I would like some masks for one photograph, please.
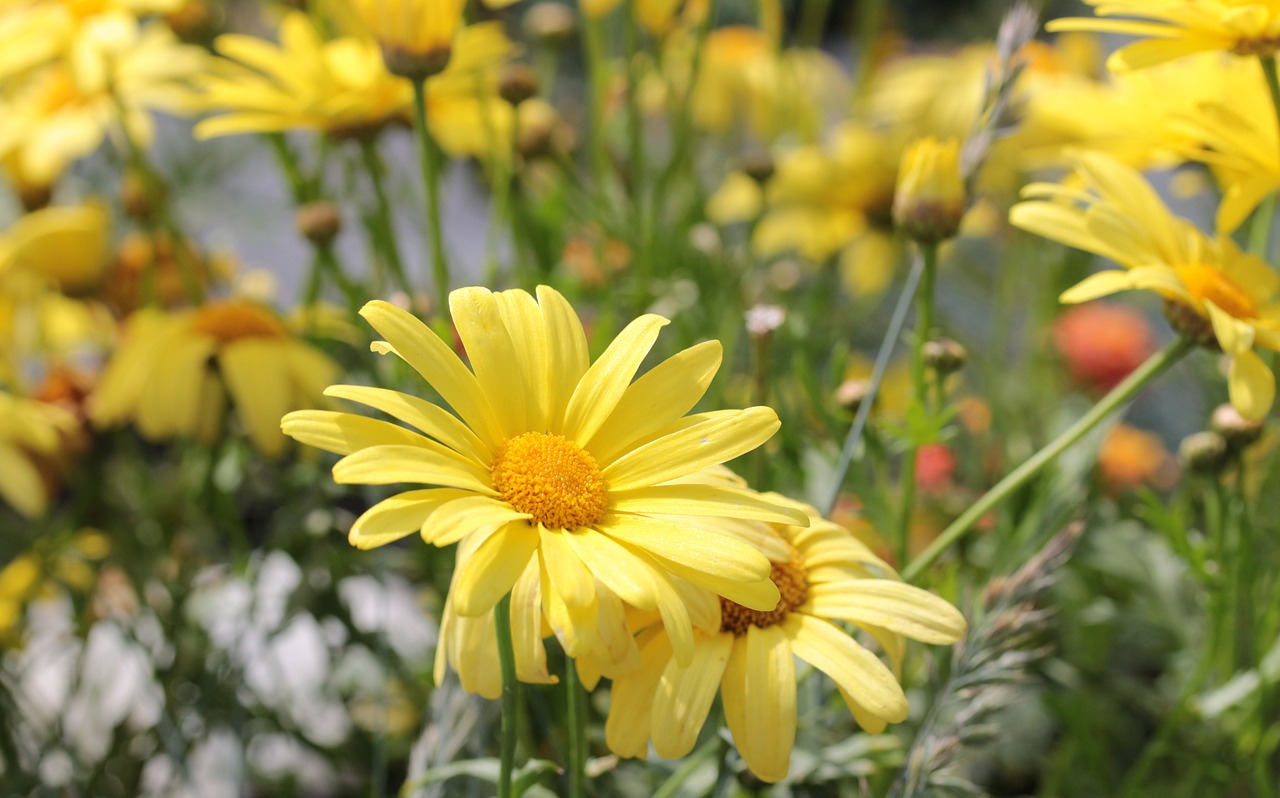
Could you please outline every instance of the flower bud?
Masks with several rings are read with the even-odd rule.
[[[959,165],[959,143],[955,138],[940,142],[931,136],[916,140],[906,148],[901,160],[893,205],[893,221],[907,237],[925,244],[935,244],[955,236],[965,209],[966,193]]]
[[[1246,448],[1261,439],[1264,428],[1263,421],[1252,421],[1244,418],[1232,404],[1224,404],[1217,407],[1212,413],[1209,426],[1211,430],[1221,435],[1226,442],[1229,449],[1236,450]]]
[[[1228,448],[1225,438],[1216,431],[1201,431],[1184,438],[1179,447],[1179,459],[1188,470],[1205,475],[1218,474],[1227,463]]]
[[[923,349],[923,356],[927,366],[943,377],[950,375],[961,370],[967,362],[967,351],[960,343],[948,338],[940,338],[925,342]]]
[[[541,2],[532,6],[524,16],[523,25],[525,33],[533,40],[545,46],[560,50],[571,42],[576,32],[576,18],[570,6],[560,3]]]
[[[420,82],[444,70],[451,57],[454,36],[461,25],[465,0],[351,0],[351,4],[371,36],[379,44],[387,70],[393,74]]]
[[[539,86],[537,73],[526,64],[509,64],[502,72],[499,79],[498,90],[500,96],[513,106],[517,106],[538,94]]]
[[[329,244],[341,230],[341,211],[334,203],[326,201],[316,201],[299,206],[295,216],[295,223],[299,232],[316,246],[323,246]]]
[[[776,170],[776,165],[770,153],[766,150],[756,150],[742,156],[740,163],[740,170],[759,184],[763,184],[771,178]]]
[[[150,220],[155,210],[152,197],[148,190],[145,176],[135,170],[130,169],[124,172],[121,179],[119,190],[121,206],[125,214],[130,218],[144,222]],[[158,193],[164,193],[161,187]]]

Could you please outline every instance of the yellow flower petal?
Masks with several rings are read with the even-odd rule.
[[[292,395],[286,372],[280,368],[281,346],[275,339],[243,338],[225,344],[218,352],[218,363],[232,398],[237,414],[245,425],[256,448],[269,457],[278,457],[283,453],[287,439],[281,434],[280,420],[292,407]]]
[[[794,508],[775,504],[753,491],[733,487],[684,484],[668,484],[611,492],[612,509],[616,512],[698,516],[703,515],[756,520],[764,522],[803,526],[808,524],[808,516]]]
[[[639,636],[641,664],[637,671],[615,682],[611,691],[609,712],[605,726],[606,742],[612,751],[623,757],[640,758],[647,754],[650,735],[654,692],[672,654],[669,638],[659,628],[652,628]]]
[[[472,287],[453,290],[449,296],[450,313],[471,364],[473,372],[483,394],[491,399],[490,405],[496,416],[504,439],[534,428],[528,412],[535,388],[526,382],[520,355],[503,320],[497,299],[487,288]]]
[[[600,582],[626,602],[640,610],[657,610],[657,588],[653,576],[654,564],[641,558],[629,548],[594,530],[584,528],[563,533],[564,539]]]
[[[456,608],[459,615],[466,617],[478,616],[488,612],[509,592],[530,561],[538,547],[538,533],[524,521],[516,521],[500,527],[483,542],[460,568],[451,591],[457,598]]]
[[[827,675],[840,687],[857,697],[858,702],[871,713],[890,722],[900,722],[907,717],[909,707],[902,689],[886,666],[876,657],[845,633],[827,621],[793,611],[781,626],[790,641],[795,654]]]
[[[549,416],[548,429],[562,429],[564,422],[563,414],[578,384],[590,365],[589,353],[584,331],[576,313],[560,293],[546,286],[538,286],[537,295],[542,312],[543,333],[547,343],[547,383]]]
[[[334,465],[333,475],[336,482],[347,484],[393,484],[403,482],[455,487],[489,496],[497,496],[489,485],[487,474],[479,474],[469,462],[442,454],[446,450],[434,451],[422,446],[384,445],[360,449],[345,457]]]
[[[645,315],[632,322],[617,336],[602,355],[586,372],[577,386],[566,409],[563,435],[581,446],[585,445],[605,422],[618,404],[639,367],[651,348],[661,328],[669,323],[667,319],[654,315]]]
[[[1212,300],[1204,299],[1203,303],[1208,313],[1216,338],[1223,351],[1228,354],[1237,355],[1252,348],[1254,340],[1254,329],[1251,325],[1236,319],[1218,307]]]
[[[602,472],[612,490],[620,491],[657,484],[681,477],[707,466],[723,463],[757,447],[771,437],[780,426],[776,413],[768,407],[752,407],[745,410],[711,414],[705,419],[632,450],[604,468]]]
[[[47,508],[47,495],[44,483],[38,471],[28,458],[17,449],[5,443],[0,443],[0,496],[22,515],[28,518],[34,518],[43,514]]]
[[[963,616],[948,602],[921,589],[901,582],[877,579],[859,579],[809,586],[808,602],[813,614],[847,621],[852,623],[874,625],[931,644],[954,643],[963,636],[966,626]]]
[[[360,313],[386,340],[389,347],[380,346],[375,342],[374,351],[393,352],[402,358],[423,377],[492,450],[505,439],[494,413],[476,378],[447,345],[416,317],[389,303],[375,300],[366,304]]]
[[[1088,301],[1122,291],[1142,289],[1154,290],[1167,297],[1178,297],[1190,299],[1184,286],[1171,269],[1160,267],[1132,269],[1128,271],[1111,270],[1096,273],[1064,292],[1059,298],[1062,303],[1072,304]]]
[[[513,587],[511,600],[512,636],[518,680],[525,683],[546,684],[558,684],[558,677],[549,673],[546,660],[546,652],[542,634],[542,605],[540,599],[540,572],[537,562],[532,557]],[[492,624],[492,618],[482,619]]]
[[[661,756],[669,758],[683,757],[692,750],[720,684],[733,644],[733,635],[725,633],[699,639],[688,667],[681,667],[675,660],[669,661],[658,682],[654,696],[651,735],[655,751]]]
[[[721,364],[723,350],[719,341],[707,341],[686,349],[657,365],[629,386],[609,417],[586,445],[603,467],[609,465],[632,444],[643,441],[678,421],[695,406],[705,393]]]
[[[613,538],[666,561],[696,569],[704,569],[708,562],[715,561],[715,573],[727,580],[750,582],[768,578],[770,571],[769,561],[750,545],[729,536],[664,519],[635,515],[610,514],[600,526],[600,531]]]
[[[747,630],[743,678],[746,696],[744,726],[741,730],[750,741],[748,745],[749,757],[745,752],[743,758],[750,770],[761,779],[771,783],[779,781],[787,775],[795,739],[797,718],[796,705],[797,693],[794,659],[790,643],[779,626],[763,627],[752,626]]]
[[[333,385],[324,390],[325,395],[361,403],[399,419],[458,452],[472,458],[480,465],[487,467],[492,463],[492,454],[472,431],[455,417],[436,405],[405,393],[386,389],[351,385]]]
[[[1262,359],[1250,349],[1235,355],[1232,360],[1228,376],[1229,395],[1232,405],[1247,419],[1254,421],[1262,420],[1269,412],[1274,402],[1276,389],[1274,374]]]
[[[280,422],[281,430],[287,435],[304,444],[342,455],[346,455],[368,447],[390,445],[415,446],[426,440],[422,436],[391,423],[343,412],[315,410],[300,410],[287,413]]]
[[[441,506],[430,518],[422,529],[424,541],[440,547],[451,545],[479,529],[501,525],[530,518],[527,514],[519,512],[505,502],[484,496],[467,495],[461,490],[464,495]]]
[[[538,524],[540,541],[539,555],[551,581],[551,585],[566,604],[572,607],[583,607],[595,602],[595,577],[565,538],[571,533],[549,530]]]
[[[449,500],[469,495],[465,492],[454,489],[428,489],[402,493],[388,498],[372,506],[356,519],[349,532],[349,542],[356,547],[365,550],[381,546],[420,531],[426,521],[436,509]]]

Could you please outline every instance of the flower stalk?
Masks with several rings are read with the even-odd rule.
[[[449,267],[445,251],[440,206],[440,188],[439,184],[441,169],[436,148],[431,140],[427,124],[426,79],[422,78],[413,81],[415,117],[414,127],[426,200],[425,211],[431,250],[433,276],[437,298],[437,313],[444,314],[448,306],[449,278]]]
[[[922,266],[922,285],[916,297],[917,305],[917,318],[912,344],[912,374],[915,405],[928,413],[929,407],[929,387],[925,363],[924,346],[930,335],[934,322],[934,286],[937,263],[937,244],[920,242],[919,247]],[[905,564],[909,556],[911,522],[915,500],[916,467],[920,443],[913,433],[908,440],[902,467],[902,493],[900,522],[896,542],[897,563]]]
[[[514,648],[512,637],[510,604],[511,598],[509,593],[495,605],[494,616],[499,661],[502,683],[498,798],[514,798],[512,777],[517,736],[518,684],[516,676]]]
[[[1194,342],[1180,336],[1162,350],[1156,353],[1105,396],[1087,413],[1068,429],[1009,474],[971,506],[946,528],[921,555],[906,565],[902,572],[903,579],[910,582],[936,561],[938,557],[971,529],[978,520],[1033,477],[1105,419],[1125,404],[1144,387],[1182,358],[1193,348]]]

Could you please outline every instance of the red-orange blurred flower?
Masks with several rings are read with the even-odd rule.
[[[1053,332],[1054,342],[1072,376],[1099,391],[1106,391],[1120,382],[1155,351],[1154,335],[1147,321],[1137,312],[1122,306],[1094,303],[1071,307],[1056,322]]]
[[[1098,461],[1099,473],[1103,490],[1108,493],[1117,493],[1146,485],[1162,489],[1170,488],[1177,478],[1177,468],[1173,458],[1159,437],[1121,423],[1110,431],[1100,447]]]
[[[915,469],[917,486],[924,492],[941,492],[951,487],[956,465],[956,458],[949,447],[941,442],[921,446],[918,451]]]

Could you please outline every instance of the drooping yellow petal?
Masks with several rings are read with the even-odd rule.
[[[669,758],[683,757],[692,750],[718,689],[733,646],[733,635],[725,633],[699,638],[692,658],[687,667],[680,666],[675,660],[669,661],[658,682],[654,696],[651,735],[655,751],[661,756]]]
[[[615,682],[611,691],[609,712],[605,726],[606,742],[611,750],[623,757],[640,758],[647,754],[651,729],[651,721],[654,702],[654,692],[672,654],[669,640],[660,627],[654,627],[641,634],[638,640],[641,662],[637,671]]]
[[[571,607],[584,607],[595,601],[595,578],[566,538],[573,533],[549,530],[539,524],[539,555],[554,588],[564,602]]]
[[[788,774],[791,754],[794,746],[797,720],[796,703],[797,694],[794,658],[788,638],[778,626],[762,627],[752,626],[747,630],[743,679],[747,700],[745,704],[744,733],[750,741],[743,759],[752,772],[763,780],[772,783],[782,780]]]
[[[1228,386],[1231,403],[1245,418],[1255,422],[1265,418],[1274,403],[1276,388],[1274,374],[1262,359],[1252,350],[1247,350],[1233,356],[1228,376]]]
[[[286,372],[280,368],[281,346],[277,340],[251,337],[236,340],[224,345],[218,352],[218,363],[234,403],[237,414],[245,425],[256,448],[269,457],[278,457],[283,453],[286,441],[280,430],[280,420],[290,410],[292,396]]]
[[[0,443],[0,497],[26,518],[34,518],[43,514],[47,508],[48,498],[43,480],[38,471],[28,458],[17,449],[6,443]]]
[[[457,595],[457,613],[465,617],[479,616],[491,610],[511,589],[532,558],[538,546],[537,531],[524,521],[516,521],[502,526],[485,540],[459,569],[456,582],[451,591]]]
[[[518,680],[525,683],[548,684],[558,684],[558,677],[549,673],[546,660],[546,651],[542,635],[542,607],[540,595],[540,574],[538,564],[532,557],[513,587],[511,600],[512,638]]]
[[[1229,354],[1238,354],[1251,349],[1254,341],[1254,329],[1251,325],[1236,319],[1220,308],[1213,301],[1205,299],[1203,303],[1208,313],[1217,340],[1223,351]]]
[[[839,686],[855,696],[860,704],[873,714],[890,722],[900,722],[908,716],[908,704],[902,689],[886,666],[870,652],[845,633],[827,621],[800,613],[791,613],[781,626],[790,641],[795,654],[827,675]]]
[[[652,573],[653,565],[637,556],[632,550],[595,530],[585,528],[564,533],[565,540],[573,549],[577,556],[605,586],[630,605],[643,610],[657,610],[656,594],[657,590]]]
[[[963,616],[948,602],[917,587],[897,581],[878,579],[860,579],[809,586],[808,602],[813,614],[848,621],[852,623],[874,625],[929,644],[952,644],[963,636],[966,626]]]

